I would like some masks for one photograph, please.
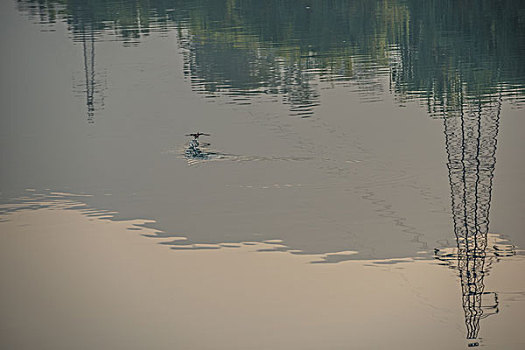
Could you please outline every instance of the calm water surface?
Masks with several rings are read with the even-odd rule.
[[[459,339],[462,346],[519,349],[525,346],[517,325],[524,323],[525,286],[510,282],[523,279],[525,164],[523,159],[525,119],[525,2],[521,1],[324,1],[40,1],[18,0],[1,4],[1,158],[0,187],[3,219],[11,233],[23,232],[24,219],[50,217],[49,208],[80,213],[111,224],[146,219],[131,228],[143,232],[142,243],[173,254],[162,261],[176,271],[175,259],[218,262],[215,268],[195,268],[194,277],[224,266],[232,270],[250,267],[264,288],[278,288],[286,306],[310,292],[330,298],[310,285],[290,293],[282,280],[274,281],[256,268],[259,254],[272,262],[272,267],[309,279],[320,279],[327,290],[342,281],[368,281],[383,291],[382,298],[405,295],[404,310],[378,302],[368,292],[354,296],[370,307],[345,317],[312,307],[311,319],[322,313],[315,329],[335,329],[376,319],[375,334],[383,334],[392,348],[400,347],[398,326],[408,328],[415,348],[436,348],[445,339]],[[219,348],[301,348],[294,332],[305,316],[299,304],[284,315],[278,312],[261,324],[288,320],[271,340],[247,331],[246,342],[221,338]],[[350,348],[355,335],[346,337],[340,333],[324,333],[308,343],[335,349]],[[158,347],[207,348],[206,343],[177,343],[175,334],[169,343],[158,338]],[[210,314],[230,321],[243,316],[257,328],[255,313],[242,316],[223,310]],[[438,295],[452,293],[450,309],[439,309]],[[40,219],[26,223],[36,231],[54,230]],[[425,315],[445,326],[434,328],[414,320]],[[202,284],[189,282],[182,288],[204,296]],[[379,348],[383,345],[372,337],[355,348]],[[246,303],[257,303],[266,298],[251,290],[252,296]],[[193,141],[186,134],[199,131],[210,134]],[[23,251],[23,244],[10,241],[9,251]],[[325,269],[325,279],[305,265]],[[234,288],[243,281],[228,279],[222,282]],[[223,264],[229,253],[237,259],[237,264]],[[488,277],[499,276],[486,288]],[[4,320],[4,331],[13,326]],[[386,273],[372,272],[374,266]]]

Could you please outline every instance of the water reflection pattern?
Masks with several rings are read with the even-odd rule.
[[[500,257],[514,255],[514,249],[511,245],[499,244],[489,245],[489,214],[493,177],[496,160],[495,156],[501,108],[501,98],[489,104],[482,104],[478,101],[464,101],[460,92],[458,103],[458,109],[447,113],[443,119],[448,161],[449,178],[451,190],[453,221],[457,247],[454,251],[436,249],[436,258],[458,271],[461,284],[463,306],[467,331],[467,339],[473,340],[478,338],[480,320],[498,312],[498,297],[496,293],[485,291],[484,278],[492,264]],[[469,346],[478,346],[479,342],[473,341]]]
[[[84,41],[87,27],[96,40],[104,40],[113,33],[126,45],[137,44],[152,31],[165,32],[174,28],[185,58],[185,72],[194,90],[212,98],[226,96],[226,103],[250,104],[258,95],[289,104],[291,116],[311,117],[319,105],[321,89],[341,84],[359,93],[364,100],[377,101],[383,88],[382,81],[389,79],[391,92],[395,92],[400,104],[413,98],[427,104],[430,115],[438,115],[447,110],[446,102],[454,98],[458,78],[469,97],[491,98],[498,90],[502,97],[519,103],[523,101],[525,80],[525,14],[521,1],[504,2],[478,1],[475,5],[444,0],[431,2],[382,0],[364,0],[310,1],[307,7],[303,1],[286,1],[272,0],[263,2],[251,0],[221,1],[198,0],[168,1],[96,1],[18,0],[19,8],[44,23],[66,20],[75,40]],[[90,61],[87,70],[91,74],[93,66]]]
[[[200,142],[195,138],[190,141],[184,151],[184,155],[189,165],[193,165],[198,164],[203,161],[211,160],[216,159],[221,159],[226,157],[226,155],[223,155],[216,152],[213,152],[208,149],[209,143]]]
[[[289,103],[292,116],[311,117],[320,103],[320,89],[342,84],[362,94],[363,98],[374,101],[374,93],[382,88],[381,80],[389,79],[391,90],[401,104],[410,99],[420,100],[427,106],[429,115],[443,117],[444,124],[456,249],[437,249],[435,257],[459,272],[468,339],[472,346],[478,345],[481,319],[498,312],[498,295],[485,290],[484,279],[493,263],[501,257],[515,254],[514,246],[489,242],[489,215],[497,138],[502,100],[523,101],[525,81],[525,20],[522,1],[477,1],[474,6],[472,1],[366,0],[310,1],[307,7],[303,1],[255,0],[211,1],[204,0],[96,1],[18,0],[19,8],[46,23],[66,19],[75,40],[83,43],[88,118],[92,122],[96,108],[95,42],[111,32],[126,45],[137,44],[152,31],[166,32],[174,28],[185,59],[185,72],[194,90],[212,98],[227,97],[228,104],[250,104],[258,95]],[[214,156],[203,143],[192,139],[183,153],[189,162],[208,160]],[[233,155],[221,155],[222,159],[243,160],[249,158]],[[178,247],[191,247],[193,242],[182,243],[174,243]]]
[[[86,29],[84,26],[82,35],[83,53],[84,62],[85,80],[85,88],[87,112],[87,117],[88,123],[93,123],[95,114],[95,105],[94,101],[95,97],[95,39],[93,30],[89,27],[86,34]]]

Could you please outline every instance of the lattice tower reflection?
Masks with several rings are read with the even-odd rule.
[[[467,339],[472,340],[468,346],[476,346],[480,343],[474,340],[479,336],[480,320],[499,312],[497,293],[485,291],[484,278],[491,266],[500,256],[515,255],[514,246],[489,242],[489,214],[493,179],[496,160],[497,137],[501,110],[501,98],[496,98],[492,101],[464,101],[461,91],[458,95],[457,106],[451,106],[452,112],[445,112],[444,129],[448,159],[448,167],[452,204],[453,224],[457,247],[451,250],[437,248],[435,257],[458,271],[462,293],[462,301],[467,331]]]

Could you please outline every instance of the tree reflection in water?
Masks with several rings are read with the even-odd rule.
[[[452,98],[458,78],[468,96],[492,96],[499,90],[503,98],[523,101],[525,73],[525,15],[520,1],[496,2],[489,0],[459,3],[448,0],[430,1],[402,0],[310,1],[308,8],[299,0],[282,1],[272,0],[263,2],[250,0],[223,1],[195,0],[142,1],[18,0],[19,8],[43,24],[66,20],[75,41],[84,41],[87,27],[96,41],[113,34],[126,45],[133,45],[152,32],[164,32],[174,29],[185,58],[185,72],[194,90],[213,98],[224,96],[232,104],[248,104],[258,96],[269,96],[290,105],[290,115],[302,117],[312,116],[321,102],[320,89],[342,84],[359,93],[364,100],[377,101],[383,93],[383,81],[389,79],[391,89],[400,101],[415,99],[427,104],[430,115],[438,115],[445,110],[444,101]]]

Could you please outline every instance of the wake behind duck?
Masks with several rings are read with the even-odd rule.
[[[183,155],[189,165],[196,165],[202,163],[202,162],[226,160],[238,162],[251,161],[303,161],[313,159],[310,157],[267,157],[239,155],[223,153],[214,151],[209,148],[210,143],[198,141],[200,136],[212,136],[208,133],[197,132],[185,135],[193,137],[188,143],[184,150]]]
[[[204,161],[216,159],[224,159],[227,155],[212,151],[207,147],[211,144],[203,142],[202,143],[198,140],[200,136],[211,136],[211,134],[199,132],[194,133],[186,134],[186,136],[190,136],[194,138],[189,141],[187,146],[184,151],[184,155],[187,160],[189,165],[191,165]]]

